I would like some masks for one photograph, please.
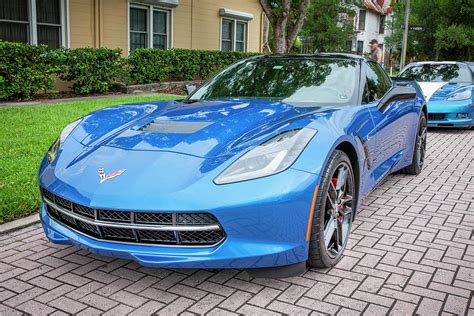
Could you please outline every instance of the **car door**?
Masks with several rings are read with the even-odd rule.
[[[401,101],[397,101],[381,102],[382,98],[392,87],[392,81],[378,64],[370,61],[366,63],[366,82],[365,91],[363,95],[363,100],[367,105],[375,126],[375,142],[376,144],[375,149],[372,153],[372,165],[373,165],[371,177],[374,186],[386,175],[391,172],[402,159],[407,148],[407,140],[413,123],[411,114],[413,111],[413,102],[409,100]]]

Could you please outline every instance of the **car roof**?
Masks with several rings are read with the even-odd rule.
[[[318,53],[314,54],[279,54],[265,55],[261,55],[251,58],[252,59],[291,59],[312,58],[334,58],[354,60],[366,61],[365,57],[359,55],[346,53]]]
[[[419,62],[414,62],[407,65],[407,66],[418,65],[422,65],[431,64],[435,65],[452,64],[458,64],[463,63],[465,62],[447,61],[421,61]]]

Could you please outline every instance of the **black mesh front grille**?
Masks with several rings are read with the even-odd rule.
[[[154,213],[138,212],[136,213],[135,214],[135,221],[136,223],[157,224],[172,224],[172,214],[170,213]]]
[[[46,190],[43,190],[43,193],[44,197],[53,202],[55,202],[54,199],[54,194],[53,194],[50,192]]]
[[[225,233],[221,228],[216,229],[219,223],[213,215],[208,213],[181,213],[137,212],[95,209],[81,205],[55,195],[47,190],[42,190],[44,197],[52,203],[58,206],[58,209],[48,204],[46,206],[47,213],[53,219],[84,234],[95,238],[116,241],[152,244],[198,246],[214,245],[225,239]],[[167,230],[149,229],[146,225],[166,226],[183,228],[188,225],[190,230]],[[207,230],[196,230],[203,229],[199,225],[203,226],[214,225]],[[130,227],[116,227],[126,224]],[[97,212],[97,223],[94,216]]]
[[[82,221],[76,220],[81,231],[83,232],[92,234],[94,236],[100,236],[100,234],[97,227],[96,226]]]
[[[216,230],[214,231],[190,231],[180,232],[180,239],[183,244],[214,244],[223,239],[224,235],[223,230]]]
[[[130,212],[126,211],[103,210],[98,210],[98,219],[101,220],[109,221],[122,222],[131,222],[131,216]]]
[[[68,209],[66,210],[71,210],[72,206],[72,202],[69,201],[65,199],[58,196],[56,196],[55,199],[55,203],[63,208]]]
[[[180,225],[201,225],[212,224],[216,224],[217,222],[216,218],[212,215],[208,213],[179,213],[181,214],[177,214],[177,224]]]
[[[76,223],[74,218],[66,214],[60,213],[60,218],[70,224],[74,226],[76,226]]]
[[[138,236],[140,241],[149,242],[155,242],[172,243],[176,243],[175,233],[171,231],[166,231],[146,230],[138,230]]]
[[[77,204],[74,204],[74,212],[86,217],[93,219],[94,219],[94,209]]]
[[[108,238],[123,240],[135,240],[135,237],[133,233],[133,230],[129,229],[112,227],[102,227],[103,237]]]

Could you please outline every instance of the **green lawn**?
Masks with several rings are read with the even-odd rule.
[[[92,111],[102,108],[119,104],[181,98],[177,96],[131,96],[129,97],[120,97],[108,99],[79,101],[40,106],[31,106],[8,108],[0,108],[0,223],[5,222],[31,214],[39,210],[40,200],[37,182],[37,169],[45,153],[64,127],[69,123]]]

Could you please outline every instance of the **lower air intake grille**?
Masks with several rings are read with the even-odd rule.
[[[428,120],[444,120],[446,116],[445,114],[435,113],[429,113],[428,116]]]
[[[225,239],[226,235],[216,218],[211,213],[186,213],[182,212],[174,213],[144,212],[95,209],[78,204],[43,189],[42,193],[46,203],[46,209],[49,216],[56,221],[70,228],[97,239],[125,242],[160,245],[207,246],[216,245]]]
[[[181,232],[180,234],[181,242],[184,244],[211,244],[215,243],[223,238],[223,231],[188,231],[186,232]]]

